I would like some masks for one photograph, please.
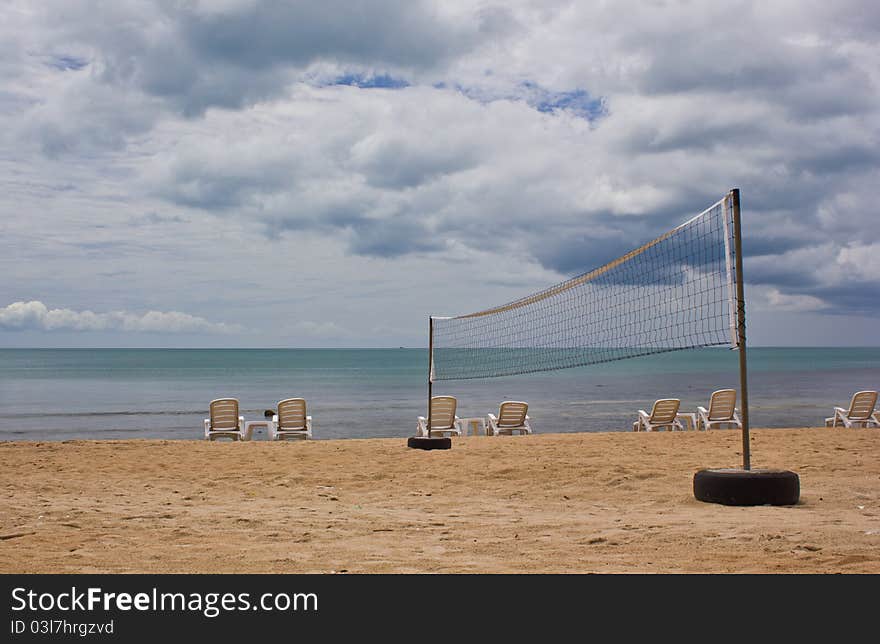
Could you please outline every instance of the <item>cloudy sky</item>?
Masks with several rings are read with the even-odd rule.
[[[2,0],[0,15],[0,346],[425,346],[428,314],[461,314],[509,301],[600,265],[694,215],[736,186],[742,190],[746,285],[751,344],[877,345],[880,316],[880,165],[880,5],[870,1],[603,2],[533,1],[183,0]]]

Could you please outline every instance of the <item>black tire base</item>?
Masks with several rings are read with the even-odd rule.
[[[734,506],[779,505],[793,505],[798,502],[800,490],[798,475],[792,471],[782,470],[704,469],[694,474],[693,485],[695,499],[705,502]]]
[[[407,447],[416,449],[429,450],[436,450],[434,449],[446,450],[451,449],[452,442],[450,437],[425,437],[417,436],[415,437],[409,437],[407,441]]]

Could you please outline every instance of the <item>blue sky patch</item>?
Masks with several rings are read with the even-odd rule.
[[[89,61],[86,59],[70,55],[55,55],[50,57],[46,64],[48,66],[61,71],[76,71],[81,69],[88,65]]]
[[[607,106],[604,98],[594,98],[586,90],[579,88],[569,91],[554,92],[531,82],[527,81],[520,84],[523,88],[529,91],[532,96],[527,102],[539,111],[546,113],[554,113],[560,110],[566,110],[577,116],[591,121],[607,115]]]
[[[410,83],[404,79],[394,77],[388,74],[370,75],[353,73],[349,73],[341,76],[328,83],[334,85],[342,85],[353,86],[365,89],[399,89],[409,87]]]
[[[467,87],[459,84],[449,85],[441,82],[433,85],[438,89],[453,88],[470,99],[485,103],[489,103],[499,100],[523,101],[539,112],[554,114],[564,111],[589,121],[594,121],[608,115],[607,103],[604,97],[594,97],[582,88],[564,91],[553,91],[532,81],[522,81],[510,92],[499,92],[477,87]]]

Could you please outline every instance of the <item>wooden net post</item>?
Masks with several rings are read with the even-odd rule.
[[[743,256],[742,251],[740,190],[736,188],[731,190],[729,197],[732,213],[734,242],[736,282],[737,343],[739,352],[739,363],[742,412],[743,470],[750,470],[749,410],[747,379],[747,361],[746,338],[745,307],[743,273]]]
[[[433,369],[433,317],[429,317],[429,341],[428,380],[428,393],[427,426],[427,434],[430,439],[432,432],[432,407],[431,403],[432,399]]]

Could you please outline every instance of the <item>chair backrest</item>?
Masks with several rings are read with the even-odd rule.
[[[433,396],[431,399],[431,416],[430,420],[432,429],[446,429],[454,427],[457,404],[457,399],[452,396]]]
[[[650,422],[655,424],[662,423],[670,423],[674,421],[679,409],[680,403],[680,399],[661,399],[656,401],[653,406],[650,418]]]
[[[733,418],[735,412],[736,396],[736,389],[722,389],[712,393],[709,406],[708,414],[709,420],[729,420]]]
[[[528,409],[528,404],[521,401],[503,401],[500,406],[497,426],[502,427],[520,427],[524,425]]]
[[[878,396],[878,392],[874,391],[861,391],[854,394],[850,406],[847,416],[849,419],[860,420],[866,420],[871,418]]]
[[[306,430],[306,401],[302,398],[291,398],[280,401],[277,406],[278,424],[278,431],[285,431]]]
[[[210,428],[212,431],[235,430],[239,430],[239,400],[232,398],[225,398],[211,401],[209,409],[210,419]]]

